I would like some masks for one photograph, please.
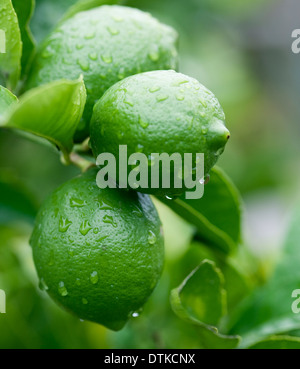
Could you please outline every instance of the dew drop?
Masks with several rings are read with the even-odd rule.
[[[72,258],[74,255],[75,248],[74,247],[70,247],[68,251],[69,254]]]
[[[207,134],[208,130],[207,128],[203,128],[202,130],[202,134],[205,134],[203,135]]]
[[[101,55],[101,58],[103,62],[107,64],[111,64],[113,61],[113,60],[112,56],[108,55]]]
[[[65,286],[64,282],[60,281],[62,282],[59,282],[58,287],[58,291],[61,296],[64,297],[68,295],[68,292]]]
[[[180,94],[176,95],[176,99],[179,101],[182,101],[186,98],[182,95],[178,95]]]
[[[98,53],[89,53],[89,55],[88,55],[91,60],[96,61],[98,57],[97,54]]]
[[[87,40],[89,40],[95,38],[95,32],[90,32],[92,33],[88,33],[83,37]]]
[[[204,107],[206,108],[207,106],[207,104],[204,100],[200,99],[199,100],[200,104]]]
[[[122,22],[124,19],[122,17],[114,15],[112,18],[115,22]]]
[[[73,207],[84,207],[86,205],[86,201],[79,199],[74,198],[70,199],[70,206]]]
[[[85,220],[81,225],[79,230],[82,235],[85,236],[87,235],[92,228],[88,220]]]
[[[111,26],[107,27],[108,32],[113,36],[115,36],[119,34],[120,32],[119,30],[113,27],[109,27]]]
[[[134,312],[133,314],[132,312],[132,317],[135,318],[139,317],[139,313],[138,312]]]
[[[168,99],[170,97],[167,95],[160,95],[156,98],[157,102],[162,102]]]
[[[144,146],[140,144],[138,144],[135,149],[137,153],[142,153],[144,149]]]
[[[168,200],[173,200],[173,197],[167,195],[164,197]]]
[[[149,125],[149,123],[144,121],[140,116],[139,118],[139,124],[142,128],[146,129]]]
[[[59,231],[63,233],[65,233],[69,228],[72,223],[72,222],[65,218],[61,217],[59,223]]]
[[[93,232],[94,234],[98,234],[99,232],[99,228],[94,228]]]
[[[89,62],[88,62],[84,60],[78,59],[77,62],[80,67],[83,71],[88,71],[90,68]]]
[[[95,270],[94,272],[92,272],[90,276],[90,280],[92,284],[97,284],[99,280],[98,274]]]
[[[125,101],[124,99],[124,103],[132,107],[134,106],[134,103],[129,99],[127,97]]]
[[[80,43],[79,43],[77,44],[76,45],[76,49],[79,50],[83,49],[84,45]]]
[[[154,93],[160,90],[161,88],[159,86],[155,86],[149,89],[150,93]]]
[[[114,228],[117,228],[117,225],[114,220],[112,216],[106,215],[105,215],[103,219],[103,222],[107,224],[111,224]]]
[[[156,62],[159,60],[160,56],[159,52],[157,51],[153,51],[149,53],[148,56],[149,57],[151,61]]]
[[[153,243],[154,245],[157,239],[156,236],[153,231],[150,230],[148,233],[148,240],[149,244],[153,245]]]

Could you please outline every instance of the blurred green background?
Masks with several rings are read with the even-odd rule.
[[[282,244],[293,205],[298,197],[300,178],[299,132],[300,106],[298,99],[300,86],[299,57],[291,52],[291,31],[299,26],[300,3],[296,0],[129,0],[127,4],[150,12],[160,20],[173,26],[180,33],[180,71],[196,78],[216,94],[226,113],[227,125],[231,132],[231,139],[219,163],[232,179],[242,194],[244,205],[243,223],[245,246],[248,250],[240,259],[246,260],[252,285],[263,282],[270,272]],[[62,166],[56,152],[8,131],[0,132],[0,288],[7,292],[7,315],[0,314],[0,348],[199,348],[196,329],[179,320],[171,311],[169,300],[170,289],[176,287],[199,262],[202,256],[195,245],[190,246],[193,233],[193,228],[162,205],[158,205],[166,235],[166,266],[162,280],[140,316],[133,318],[122,332],[113,333],[98,325],[80,321],[61,310],[39,288],[28,242],[36,209],[48,194],[60,184],[78,173],[76,168]],[[66,10],[76,0],[36,0],[36,10],[31,24],[35,38],[39,42],[46,36]]]

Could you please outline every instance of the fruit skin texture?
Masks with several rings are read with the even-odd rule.
[[[84,140],[89,134],[88,128],[94,104],[111,85],[128,76],[141,72],[162,69],[177,69],[177,53],[176,46],[178,35],[172,28],[159,22],[149,14],[136,9],[120,6],[102,6],[79,13],[59,26],[45,41],[34,62],[26,88],[29,89],[56,80],[64,78],[69,79],[76,79],[83,74],[87,90],[87,102],[83,119],[74,138],[78,141]]]
[[[180,153],[183,158],[183,153],[204,153],[205,159],[205,175],[214,166],[223,151],[230,134],[225,125],[225,115],[216,97],[205,87],[195,79],[174,71],[153,71],[129,77],[112,86],[98,102],[95,106],[90,128],[92,149],[95,157],[104,152],[112,153],[116,157],[118,169],[119,145],[128,145],[128,156],[136,152],[142,152],[148,157],[154,153],[169,153],[167,154]],[[185,190],[179,189],[160,189],[137,189],[141,191],[161,196],[168,195],[179,195]],[[175,174],[171,171],[172,179]]]
[[[97,169],[92,169],[83,175],[75,178],[64,184],[53,193],[40,209],[31,240],[34,260],[41,283],[41,288],[45,289],[57,303],[80,318],[101,324],[113,330],[120,330],[132,314],[143,306],[157,284],[163,268],[164,248],[160,221],[150,197],[146,195],[114,189],[100,190],[96,184]]]

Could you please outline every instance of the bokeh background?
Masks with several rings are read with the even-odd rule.
[[[128,0],[127,4],[150,12],[159,19],[177,29],[180,35],[180,71],[196,78],[214,92],[221,102],[227,117],[227,125],[231,132],[231,139],[219,163],[231,178],[241,193],[244,204],[242,257],[249,275],[251,288],[263,283],[271,273],[289,223],[293,206],[299,196],[300,169],[300,106],[299,102],[300,84],[300,56],[291,52],[292,30],[300,27],[300,4],[298,0]],[[177,319],[170,309],[169,300],[170,289],[177,286],[193,268],[195,251],[191,245],[193,228],[162,205],[158,205],[166,235],[166,266],[162,280],[140,316],[133,318],[122,332],[113,333],[98,325],[80,321],[57,307],[38,287],[38,281],[33,264],[29,242],[35,212],[47,195],[60,184],[79,173],[76,168],[62,166],[57,152],[3,129],[0,133],[0,288],[7,292],[7,315],[0,314],[0,348],[198,348],[197,333],[194,328]],[[31,25],[35,38],[39,42],[46,36],[66,10],[76,0],[36,0],[36,10]]]

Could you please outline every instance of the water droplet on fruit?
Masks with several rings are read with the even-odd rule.
[[[113,61],[113,59],[111,55],[101,55],[101,59],[102,59],[104,63],[109,64],[111,64]]]
[[[156,98],[157,102],[162,102],[168,99],[170,97],[167,95],[160,95]]]
[[[203,135],[207,134],[208,130],[207,128],[203,128],[202,130],[202,134],[205,134]]]
[[[79,230],[82,235],[85,236],[88,234],[88,233],[92,228],[88,220],[84,220],[81,225]]]
[[[156,62],[159,60],[160,56],[159,52],[157,51],[153,51],[148,54],[148,55],[151,61]]]
[[[86,205],[86,201],[79,199],[74,198],[70,199],[70,206],[73,207],[84,207]]]
[[[144,149],[144,146],[140,144],[138,144],[135,149],[136,152],[138,153],[142,153]]]
[[[83,37],[87,40],[89,40],[95,38],[95,32],[90,32],[92,33],[88,33]]]
[[[77,62],[80,67],[83,71],[88,71],[90,68],[89,62],[85,60],[78,59]]]
[[[65,233],[69,228],[72,223],[72,222],[65,218],[61,217],[59,223],[59,231],[63,233]]]
[[[85,306],[86,305],[88,304],[88,300],[86,298],[82,298],[82,302]]]
[[[119,34],[120,32],[119,30],[113,27],[109,27],[111,26],[107,27],[107,29],[111,35],[115,36]]]
[[[134,106],[134,104],[127,96],[126,99],[125,98],[124,103],[132,107]]]
[[[154,93],[160,90],[161,88],[159,86],[155,86],[151,88],[148,90],[152,93]]]
[[[103,219],[103,222],[107,224],[111,224],[114,228],[117,228],[117,225],[114,220],[112,216],[106,215],[105,215]]]
[[[207,104],[204,100],[200,99],[199,100],[200,104],[204,107],[206,108],[207,106]]]
[[[168,195],[167,195],[164,197],[168,200],[173,200],[173,197],[172,197]]]
[[[140,116],[139,118],[139,124],[142,128],[146,129],[149,125],[149,123],[144,121]]]
[[[157,239],[156,236],[153,231],[150,230],[148,234],[148,240],[149,244],[153,245],[153,243],[154,245]]]
[[[98,274],[95,270],[94,272],[92,272],[90,276],[90,280],[92,284],[97,284],[99,280]]]
[[[182,95],[178,95],[180,94],[176,95],[176,99],[179,101],[182,101],[186,98]]]
[[[80,43],[81,44],[77,43],[79,44],[76,44],[76,49],[81,50],[84,46],[84,45]]]
[[[139,317],[139,313],[138,312],[134,312],[133,314],[132,312],[132,317],[135,318]]]
[[[120,16],[115,15],[111,17],[113,18],[112,19],[116,22],[122,22],[124,19]]]
[[[91,60],[96,61],[98,57],[97,54],[98,53],[89,53],[89,55],[88,55]]]
[[[67,296],[68,294],[68,292],[65,286],[64,282],[60,281],[62,282],[59,282],[58,289],[59,294],[63,297]]]
[[[68,251],[69,254],[72,258],[74,256],[75,248],[74,247],[70,247]]]

